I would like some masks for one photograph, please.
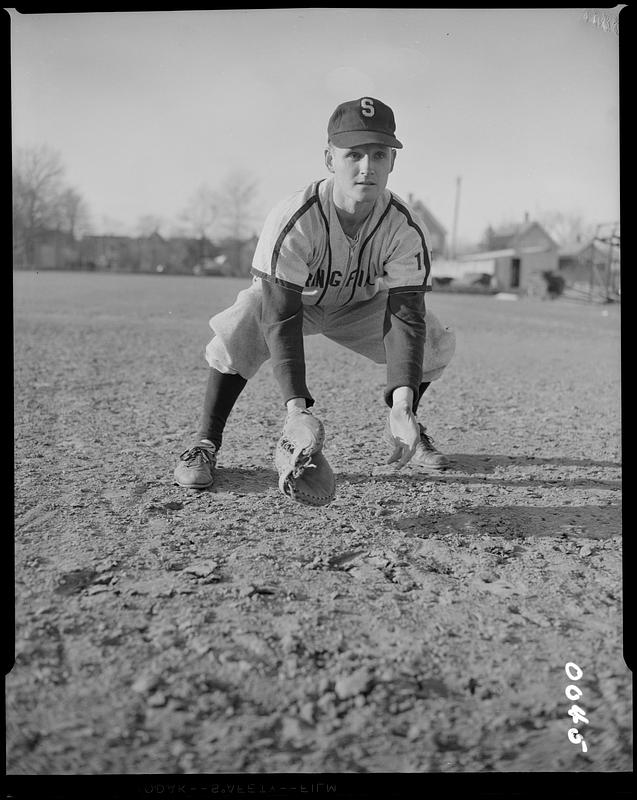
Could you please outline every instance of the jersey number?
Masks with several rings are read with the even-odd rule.
[[[417,268],[418,270],[422,270],[422,263],[421,254],[419,251],[417,254],[416,252],[416,257],[418,266]]]
[[[362,98],[361,101],[361,113],[365,116],[369,117],[373,117],[375,113],[375,110],[372,99],[368,98]]]

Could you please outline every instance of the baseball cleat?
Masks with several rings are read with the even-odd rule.
[[[201,440],[200,442],[182,453],[178,464],[174,471],[174,477],[177,484],[185,488],[202,489],[207,488],[213,484],[214,478],[214,470],[216,465],[217,449],[215,445],[208,440]]]
[[[432,440],[426,432],[426,428],[419,422],[420,434],[420,439],[410,463],[426,468],[436,470],[443,470],[447,468],[449,463],[448,458],[435,447]]]

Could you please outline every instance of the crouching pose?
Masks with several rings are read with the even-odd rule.
[[[269,358],[286,410],[284,431],[276,453],[282,491],[300,501],[320,504],[334,497],[333,475],[320,452],[325,431],[310,409],[315,402],[307,386],[303,336],[321,334],[387,368],[384,400],[389,409],[384,438],[391,447],[389,461],[399,468],[410,462],[426,469],[443,470],[448,462],[415,416],[426,388],[441,375],[455,351],[455,335],[425,308],[425,293],[430,290],[430,249],[426,228],[409,206],[386,187],[401,143],[396,139],[393,110],[377,99],[366,97],[340,104],[329,119],[325,163],[329,174],[276,205],[267,218],[254,255],[251,285],[239,293],[234,304],[209,320],[215,335],[205,350],[210,369],[197,438],[181,456],[173,475],[178,485],[198,489],[211,486],[226,421],[242,389]]]

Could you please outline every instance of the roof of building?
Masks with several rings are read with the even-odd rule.
[[[131,240],[135,238],[127,235],[105,234],[85,234],[81,239],[90,241],[97,240],[106,240],[127,241]]]
[[[489,260],[497,258],[510,257],[514,257],[517,251],[511,247],[507,249],[485,251],[480,251],[473,253],[466,253],[458,256],[457,261],[472,261]]]
[[[494,249],[505,249],[513,247],[533,228],[539,228],[546,237],[557,247],[557,245],[552,238],[539,222],[526,220],[522,223],[508,224],[496,229],[491,228],[489,241]]]
[[[591,248],[601,255],[607,256],[608,251],[608,247],[601,244],[601,243],[591,240],[585,243],[578,243],[560,248],[559,253],[559,257],[570,258],[577,258]]]
[[[473,261],[488,260],[498,258],[514,257],[520,255],[548,252],[552,249],[543,245],[534,245],[536,246],[509,248],[485,251],[478,251],[474,253],[465,253],[457,258],[458,261]]]

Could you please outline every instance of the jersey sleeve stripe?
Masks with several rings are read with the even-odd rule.
[[[283,286],[285,288],[293,290],[301,294],[303,290],[303,287],[285,280],[274,275],[262,272],[253,267],[252,266],[250,273],[252,276],[263,279],[275,284]]]
[[[319,184],[317,184],[315,191],[312,197],[303,204],[285,225],[276,241],[272,254],[271,263],[271,274],[274,278],[276,274],[276,268],[281,248],[286,237],[300,218],[316,203],[318,203],[318,188]]]
[[[425,267],[425,282],[427,282],[430,274],[431,268],[428,249],[425,237],[423,232],[419,225],[414,220],[406,207],[399,203],[393,195],[392,196],[389,204],[396,208],[406,217],[408,224],[416,230],[422,242],[423,256]]]
[[[418,285],[405,286],[401,286],[393,287],[388,290],[388,294],[393,294],[407,292],[418,292],[422,293],[432,291],[432,287],[424,282]]]

